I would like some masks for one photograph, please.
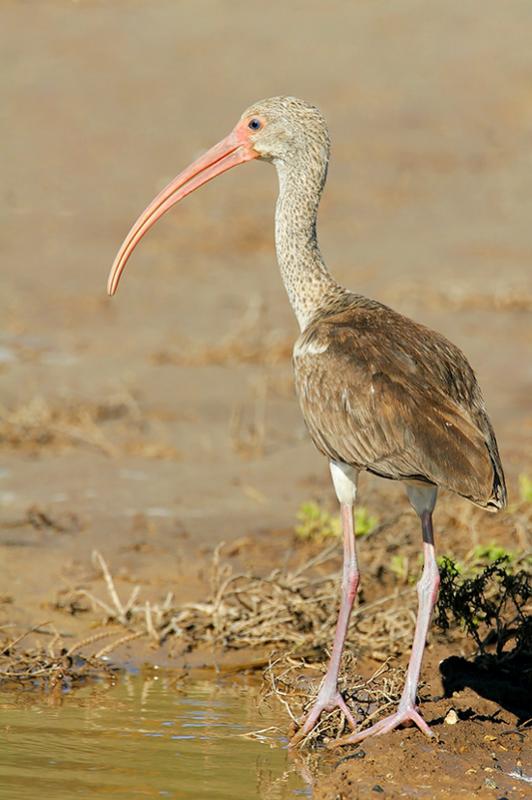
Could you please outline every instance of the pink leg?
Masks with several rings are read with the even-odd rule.
[[[340,708],[352,728],[356,727],[355,721],[337,688],[337,684],[342,654],[352,608],[359,582],[359,573],[357,564],[353,517],[353,506],[341,502],[341,513],[343,532],[344,549],[343,572],[340,609],[336,627],[333,648],[326,675],[315,703],[302,725],[290,742],[290,746],[294,746],[304,738],[315,726],[323,710],[331,710],[336,707]]]
[[[424,566],[422,576],[417,587],[419,604],[412,651],[408,667],[404,689],[396,712],[364,730],[350,735],[335,742],[332,746],[357,743],[369,736],[386,734],[401,725],[417,725],[429,738],[434,735],[417,710],[416,695],[424,649],[432,611],[437,596],[439,585],[439,574],[434,549],[432,523],[432,512],[425,510],[421,515],[424,545]]]

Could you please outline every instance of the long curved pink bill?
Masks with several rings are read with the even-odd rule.
[[[128,260],[138,243],[159,218],[174,205],[186,196],[207,182],[233,167],[257,157],[258,155],[247,142],[243,141],[236,131],[232,131],[230,134],[195,161],[165,187],[140,215],[130,230],[120,248],[109,273],[107,289],[109,295],[114,295]]]

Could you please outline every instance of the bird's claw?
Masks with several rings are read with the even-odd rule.
[[[345,717],[352,730],[356,729],[356,723],[352,714],[340,693],[337,690],[333,695],[322,698],[319,696],[298,730],[290,740],[289,747],[293,747],[299,744],[313,729],[316,725],[323,711],[331,711],[338,707]]]
[[[379,736],[387,733],[400,726],[407,726],[416,725],[426,736],[433,738],[435,735],[428,725],[423,719],[415,707],[409,706],[402,709],[400,708],[394,713],[388,716],[366,729],[349,735],[330,743],[330,748],[351,744],[356,744],[370,736]]]

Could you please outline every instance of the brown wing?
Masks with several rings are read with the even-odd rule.
[[[372,304],[369,308],[355,306],[310,325],[299,339],[294,350],[296,386],[304,418],[312,438],[318,448],[329,457],[392,479],[418,478],[447,488],[484,507],[501,508],[506,500],[504,480],[496,443],[474,374],[463,354],[443,337],[382,306]]]

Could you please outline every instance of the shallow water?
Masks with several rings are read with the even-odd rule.
[[[57,800],[111,796],[116,799],[153,798],[176,798],[250,800],[257,798],[279,800],[310,795],[310,791],[289,762],[285,739],[275,730],[252,738],[244,734],[274,726],[278,722],[267,708],[260,708],[254,688],[204,681],[180,687],[171,676],[162,674],[148,677],[126,675],[114,686],[100,684],[88,686],[59,698],[20,692],[0,692],[1,723],[0,736],[0,796],[15,800],[28,800],[37,796]]]

